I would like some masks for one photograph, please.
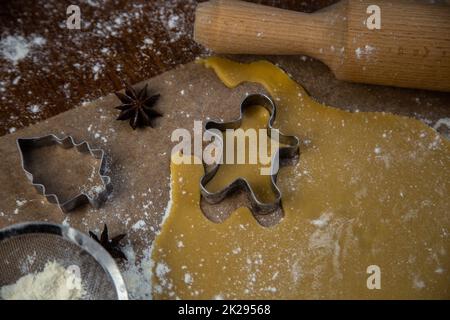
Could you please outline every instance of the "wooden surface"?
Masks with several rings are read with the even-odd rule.
[[[15,65],[0,53],[0,135],[15,131],[20,128],[45,119],[121,88],[121,79],[134,83],[150,78],[209,52],[194,42],[192,36],[194,13],[198,1],[192,0],[187,1],[177,0],[166,1],[160,0],[145,1],[141,0],[79,0],[75,1],[61,0],[3,0],[0,4],[0,34],[2,42],[9,36],[22,38],[30,44],[29,53]],[[255,2],[296,10],[310,12],[336,1],[337,0],[251,0]],[[71,4],[80,5],[82,22],[81,30],[69,30],[65,27],[66,17],[66,7]],[[32,44],[35,38],[44,40],[40,45]]]
[[[157,120],[155,129],[131,130],[127,123],[114,120],[118,113],[112,107],[120,102],[112,95],[94,100],[119,88],[121,78],[136,83],[208,52],[191,41],[191,32],[195,2],[152,1],[109,1],[103,6],[95,6],[96,0],[79,2],[86,21],[92,21],[85,31],[68,31],[57,26],[64,18],[68,1],[22,1],[6,0],[0,4],[0,25],[3,37],[13,34],[31,37],[36,33],[47,39],[46,45],[32,49],[30,55],[15,66],[5,60],[0,60],[0,133],[7,133],[11,127],[20,127],[49,117],[68,109],[72,109],[53,118],[0,138],[0,153],[3,157],[0,167],[0,228],[19,222],[34,220],[43,220],[68,223],[83,232],[90,230],[100,232],[104,222],[108,223],[111,235],[128,232],[126,242],[133,248],[138,258],[148,253],[151,244],[168,204],[169,196],[169,153],[173,145],[169,135],[175,127],[192,128],[194,120],[216,119],[231,120],[239,114],[239,103],[247,92],[262,91],[258,86],[246,84],[233,90],[226,89],[212,72],[195,63],[181,66],[148,81],[150,87],[162,95],[156,107],[164,116]],[[33,188],[21,170],[15,140],[19,137],[42,135],[50,133],[73,135],[77,141],[86,140],[94,147],[104,148],[108,156],[110,172],[114,187],[113,195],[99,211],[86,206],[66,215],[62,214],[57,207],[48,203]],[[347,83],[336,80],[324,64],[304,57],[250,57],[240,58],[248,61],[265,58],[279,65],[301,83],[315,99],[329,105],[355,111],[384,111],[418,118],[433,126],[439,119],[450,116],[450,94]],[[303,2],[310,5],[309,9],[314,9],[328,1],[301,1],[269,1],[273,4],[296,6],[304,11]],[[173,13],[182,17],[185,32],[177,33],[168,29],[167,22]],[[61,164],[72,163],[75,171],[79,161],[61,156]],[[32,113],[26,108],[37,103],[42,107],[42,112]],[[123,271],[137,269],[133,262],[120,266]],[[57,182],[64,188],[67,181],[60,177]],[[92,70],[97,63],[102,66],[95,74]],[[82,107],[74,108],[83,101],[91,101]],[[153,39],[154,44],[145,43],[144,38]],[[132,19],[121,16],[125,11]],[[122,24],[113,22],[119,17]],[[81,181],[68,181],[76,185]],[[134,292],[138,298],[143,296]]]
[[[239,54],[288,54],[293,55],[304,54],[320,60],[329,66],[338,79],[357,82],[434,90],[450,91],[450,5],[404,0],[343,0],[329,7],[310,14],[272,8],[241,1],[217,0],[199,4],[194,31],[194,40],[217,52]],[[369,16],[366,11],[370,5],[378,5],[381,11],[381,30],[369,30],[365,23]]]

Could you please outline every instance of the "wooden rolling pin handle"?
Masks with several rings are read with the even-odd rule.
[[[333,39],[333,34],[337,30],[333,30],[334,23],[332,19],[328,19],[332,13],[337,16],[341,13],[336,10],[329,10],[325,12],[310,14],[286,10],[240,1],[213,1],[201,3],[197,7],[194,33],[194,37],[197,42],[204,44],[218,53],[255,54],[297,54],[301,53],[315,55],[320,46],[328,45]]]
[[[311,14],[296,12],[234,0],[214,0],[198,4],[194,29],[194,37],[196,41],[219,53],[246,54],[271,54],[288,55],[305,54],[318,59],[327,64],[339,79],[358,82],[405,87],[450,91],[450,6],[407,0],[343,0],[329,7]],[[366,21],[369,16],[366,9],[372,5],[377,5],[381,10],[381,29],[372,30],[367,27]]]

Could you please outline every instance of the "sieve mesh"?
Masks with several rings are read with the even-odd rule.
[[[117,294],[111,277],[95,259],[94,257],[80,247],[66,239],[58,235],[47,233],[31,233],[14,236],[0,241],[0,256],[2,261],[0,261],[0,287],[15,283],[19,278],[32,272],[39,272],[43,270],[46,263],[50,261],[55,261],[67,268],[68,267],[74,265],[79,267],[83,286],[87,294],[85,299],[98,300],[103,300],[118,299]]]

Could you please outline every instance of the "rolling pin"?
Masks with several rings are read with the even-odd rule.
[[[355,82],[444,91],[450,91],[450,6],[428,1],[402,0],[343,0],[331,6],[310,14],[286,10],[235,0],[215,0],[198,4],[194,28],[194,40],[218,53],[241,54],[293,55],[303,54],[320,60],[328,65],[338,79]]]

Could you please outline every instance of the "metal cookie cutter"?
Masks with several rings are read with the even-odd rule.
[[[241,177],[235,180],[223,189],[217,192],[209,192],[206,187],[207,183],[212,179],[219,169],[220,164],[214,164],[210,171],[206,172],[200,181],[201,194],[208,203],[215,204],[223,200],[229,194],[240,189],[246,190],[250,196],[250,200],[253,208],[260,214],[268,214],[280,208],[282,195],[280,190],[276,184],[277,174],[278,169],[274,174],[273,168],[274,164],[272,161],[271,168],[271,187],[276,196],[274,201],[268,203],[262,202],[258,199],[247,180]],[[240,127],[242,120],[244,110],[249,107],[257,105],[266,108],[270,114],[268,125],[268,136],[271,137],[271,129],[276,116],[276,108],[275,104],[268,96],[261,94],[254,94],[246,97],[241,104],[239,118],[233,121],[227,123],[210,121],[205,124],[205,129],[208,130],[214,129],[224,131],[227,129],[236,129]],[[280,163],[284,160],[295,158],[299,153],[299,139],[294,136],[289,136],[283,135],[280,131],[279,136],[279,143],[285,146],[278,148],[273,159],[279,156]]]
[[[39,193],[45,196],[48,202],[58,205],[61,210],[66,213],[84,204],[88,203],[92,206],[97,209],[104,203],[112,190],[111,178],[105,174],[106,170],[106,162],[104,156],[104,151],[100,149],[92,149],[86,141],[76,144],[71,136],[67,136],[61,139],[52,134],[43,137],[23,138],[17,138],[17,144],[21,158],[21,165],[28,179]],[[56,194],[47,194],[45,186],[43,184],[34,182],[33,174],[28,170],[30,159],[27,152],[32,148],[55,145],[67,149],[75,147],[80,153],[89,154],[93,157],[101,160],[100,169],[99,167],[98,173],[103,183],[103,190],[92,195],[82,192],[74,197],[62,203],[60,201]]]

